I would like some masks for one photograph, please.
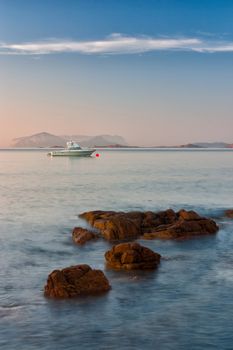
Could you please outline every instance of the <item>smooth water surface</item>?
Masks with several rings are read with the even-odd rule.
[[[162,350],[203,349],[232,350],[233,338],[233,302],[232,298],[233,286],[233,221],[222,217],[223,210],[233,207],[233,151],[181,150],[134,150],[100,151],[100,158],[49,158],[44,151],[2,151],[0,153],[0,295],[0,350],[29,349],[57,350],[90,349],[158,349]],[[182,241],[139,241],[164,256],[159,269],[154,272],[117,272],[105,269],[103,253],[110,248],[111,244],[103,240],[88,243],[82,247],[74,245],[71,238],[72,227],[79,225],[87,225],[76,216],[83,211],[98,209],[109,210],[159,210],[170,208],[178,209],[183,208],[196,210],[202,214],[215,218],[220,226],[220,232],[215,236]],[[101,296],[59,301],[44,298],[42,289],[51,270],[81,263],[87,263],[93,267],[103,269],[113,287],[109,293]]]

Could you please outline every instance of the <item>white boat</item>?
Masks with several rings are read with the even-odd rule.
[[[84,148],[80,147],[77,143],[73,141],[69,141],[68,143],[67,141],[67,147],[63,149],[49,152],[48,155],[53,156],[68,156],[83,157],[92,156],[90,155],[96,151],[97,150],[89,148]]]

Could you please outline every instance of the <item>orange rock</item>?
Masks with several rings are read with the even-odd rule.
[[[185,238],[193,236],[209,234],[213,234],[218,231],[218,227],[213,220],[199,216],[196,212],[192,211],[181,210],[176,213],[171,209],[158,212],[128,212],[130,213],[107,211],[98,211],[88,212],[80,215],[80,217],[85,218],[90,224],[101,232],[105,239],[110,240],[122,240],[136,238],[142,235],[142,237],[147,239],[160,238],[166,239],[179,238]]]
[[[154,252],[148,248],[141,245],[137,243],[123,243],[113,247],[111,250],[105,253],[105,258],[107,262],[107,266],[116,269],[124,269],[128,270],[141,269],[155,269],[159,265],[161,256],[157,253]]]
[[[92,211],[83,213],[78,216],[84,219],[93,226],[94,222],[97,220],[102,218],[105,219],[109,216],[113,215],[117,212],[109,211],[103,211],[97,210],[99,211]]]
[[[107,292],[110,288],[109,282],[101,270],[93,270],[90,266],[86,265],[78,265],[65,268],[61,270],[55,270],[48,276],[47,283],[44,288],[44,295],[49,297],[60,298],[69,298],[84,295],[97,294],[103,292]]]
[[[86,229],[84,229],[80,227],[75,227],[73,230],[72,235],[73,241],[78,244],[82,245],[86,243],[87,241],[98,238],[98,235]]]
[[[218,227],[216,223],[212,220],[207,218],[200,217],[196,212],[182,210],[177,213],[177,220],[170,225],[161,225],[157,227],[154,231],[150,232],[145,232],[142,238],[149,239],[157,238],[164,239],[168,239],[189,238],[194,236],[198,236],[210,234],[214,234],[218,231]]]
[[[233,209],[229,209],[225,211],[225,216],[229,218],[233,218]]]
[[[178,212],[179,219],[180,218],[181,218],[188,221],[196,220],[200,220],[200,217],[196,212],[192,211],[187,211],[183,209]]]
[[[133,212],[129,213],[117,212],[111,212],[96,211],[84,213],[80,215],[81,218],[85,218],[93,227],[99,230],[104,237],[108,240],[122,240],[130,238],[135,238],[141,234],[141,229],[142,213]]]

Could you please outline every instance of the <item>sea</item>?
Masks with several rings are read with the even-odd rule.
[[[135,149],[97,150],[100,156],[87,158],[49,157],[46,150],[0,150],[0,350],[93,350],[145,350],[214,350],[233,350],[233,220],[224,217],[224,210],[233,208],[233,150],[167,149]],[[139,211],[160,211],[168,208],[194,210],[217,221],[220,228],[216,235],[184,240],[138,240],[142,244],[163,255],[157,271],[113,271],[105,267],[104,254],[113,244],[102,239],[79,246],[72,242],[72,229],[76,226],[88,227],[77,215],[83,212],[92,210]],[[43,290],[48,274],[53,270],[84,263],[104,271],[112,287],[108,294],[67,300],[52,300],[44,297]]]

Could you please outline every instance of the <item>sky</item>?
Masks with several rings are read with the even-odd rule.
[[[163,145],[174,145],[205,141],[223,141],[233,143],[233,8],[233,0],[50,0],[0,0],[0,147],[6,147],[10,145],[13,138],[29,135],[45,131],[56,135],[69,134],[92,135],[104,134],[121,135],[132,145],[156,146]]]

